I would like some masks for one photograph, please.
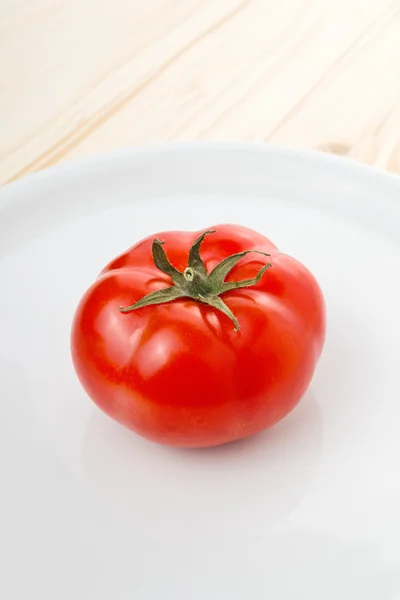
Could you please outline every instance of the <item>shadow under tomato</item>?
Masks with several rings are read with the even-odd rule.
[[[105,498],[126,515],[127,525],[147,521],[146,527],[157,535],[184,535],[253,530],[260,531],[290,514],[306,495],[319,463],[321,444],[321,415],[319,406],[312,392],[308,392],[296,409],[281,422],[263,433],[248,439],[209,449],[185,450],[156,445],[138,436],[119,425],[97,410],[93,412],[87,424],[83,446],[83,463],[86,479]]]

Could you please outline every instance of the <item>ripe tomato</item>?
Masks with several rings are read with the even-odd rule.
[[[80,381],[93,401],[109,415],[127,427],[152,440],[166,444],[185,447],[203,447],[221,444],[257,433],[282,419],[299,401],[308,387],[323,346],[325,334],[325,313],[323,297],[316,281],[309,271],[295,259],[278,251],[275,245],[259,233],[240,226],[220,225],[203,233],[170,231],[142,240],[109,264],[83,297],[76,311],[72,327],[71,344],[73,362]]]

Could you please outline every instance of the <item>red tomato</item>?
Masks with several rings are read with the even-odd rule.
[[[102,410],[125,426],[150,439],[165,444],[186,447],[205,447],[221,444],[252,435],[276,423],[294,408],[308,387],[323,346],[325,334],[325,313],[323,297],[315,279],[300,262],[278,251],[274,244],[259,233],[240,226],[220,225],[202,234],[190,232],[165,232],[145,239],[111,262],[82,298],[74,318],[71,337],[72,358],[78,376],[87,393]]]

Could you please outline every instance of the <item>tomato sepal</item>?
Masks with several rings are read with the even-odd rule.
[[[209,305],[226,315],[234,323],[236,333],[240,328],[239,322],[233,313],[220,297],[224,293],[232,290],[250,287],[258,283],[268,268],[272,267],[271,263],[266,263],[260,270],[254,278],[238,281],[225,282],[226,277],[240,260],[249,253],[256,253],[267,257],[271,255],[257,250],[243,251],[232,255],[221,261],[209,274],[200,255],[201,244],[207,235],[215,233],[215,230],[206,230],[198,237],[190,248],[187,268],[182,273],[171,264],[163,248],[164,242],[157,239],[153,239],[152,248],[153,259],[157,268],[162,272],[170,276],[173,285],[150,293],[139,300],[133,305],[126,307],[120,307],[120,313],[127,313],[148,306],[166,303],[182,298],[188,298]]]

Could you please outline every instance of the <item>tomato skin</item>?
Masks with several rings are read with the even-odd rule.
[[[130,305],[149,293],[171,285],[171,278],[157,269],[154,263],[151,248],[154,237],[165,241],[164,247],[171,264],[182,272],[187,267],[189,248],[199,233],[187,232],[163,232],[145,239],[111,262],[85,294],[77,307],[72,326],[71,349],[75,370],[86,392],[105,413],[141,435],[159,443],[184,447],[205,447],[221,444],[252,435],[276,423],[292,410],[308,388],[325,340],[325,310],[323,296],[315,279],[301,263],[277,250],[273,243],[257,232],[237,225],[217,225],[214,234],[206,238],[201,247],[201,255],[208,272],[224,259],[237,252],[256,249],[270,254],[271,267],[254,287],[229,291],[222,297],[241,324],[236,333],[229,318],[213,308],[189,298],[178,299],[170,303],[144,307],[126,314],[120,312],[119,307]],[[247,254],[230,272],[225,280],[236,281],[254,277],[267,260],[259,254]]]

